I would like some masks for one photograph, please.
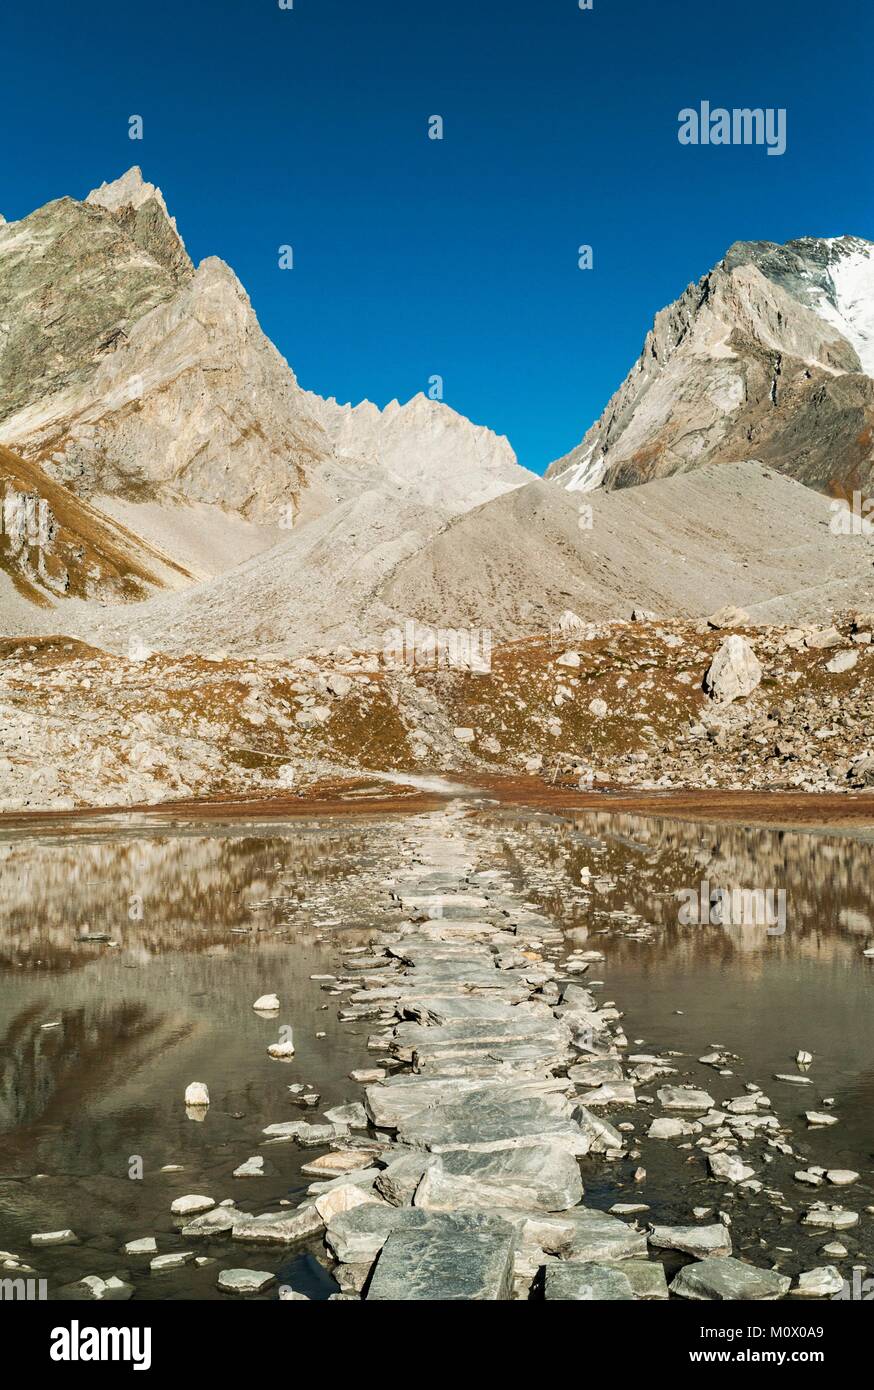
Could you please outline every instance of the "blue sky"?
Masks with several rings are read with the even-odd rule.
[[[596,0],[590,12],[567,0],[297,0],[288,12],[274,0],[158,0],[129,5],[110,0],[52,1],[4,13],[4,97],[0,119],[0,211],[10,220],[65,192],[77,197],[136,162],[162,188],[194,260],[216,253],[232,265],[250,294],[259,319],[307,388],[342,399],[405,400],[441,374],[448,404],[509,437],[523,463],[539,471],[577,442],[636,358],[654,313],[719,259],[733,240],[854,233],[874,239],[874,107],[869,94],[874,11],[868,0],[798,0],[778,6],[755,0]],[[762,147],[683,147],[677,142],[678,112],[707,98],[713,105],[787,108],[788,152],[770,158]],[[427,139],[428,116],[445,118],[443,142]],[[278,247],[294,246],[295,269],[278,269]],[[144,140],[128,140],[128,117],[144,118]],[[579,245],[593,246],[594,269],[577,268]]]

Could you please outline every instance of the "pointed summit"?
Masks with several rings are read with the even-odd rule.
[[[115,211],[127,205],[136,209],[151,198],[155,198],[167,214],[167,210],[160,189],[145,181],[139,166],[133,166],[113,182],[105,182],[98,188],[91,191],[84,200],[88,203],[101,206],[111,211]]]
[[[113,182],[105,182],[87,195],[86,204],[106,210],[120,223],[136,242],[179,280],[187,279],[194,270],[177,229],[175,219],[170,216],[161,189],[144,180],[140,166],[133,166]]]

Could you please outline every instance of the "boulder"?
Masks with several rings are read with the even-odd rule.
[[[732,634],[724,640],[714,657],[704,679],[704,689],[716,702],[727,703],[747,696],[760,685],[762,677],[762,666],[746,639],[736,634]]]
[[[743,626],[751,621],[749,613],[733,604],[726,604],[707,618],[708,626],[714,629],[720,629],[728,627]]]

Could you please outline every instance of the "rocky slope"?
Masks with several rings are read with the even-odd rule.
[[[496,646],[484,673],[396,663],[379,650],[336,649],[311,659],[157,656],[133,661],[60,638],[6,640],[0,646],[0,812],[153,803],[195,796],[270,797],[292,795],[327,776],[452,774],[456,778],[526,773],[558,786],[710,787],[847,791],[874,785],[872,613],[844,614],[830,627],[754,627],[738,612],[712,616],[712,622],[618,622],[587,624],[568,613],[564,635]],[[745,682],[726,679],[727,648]]]
[[[822,496],[758,464],[708,465],[687,476],[660,479],[631,490],[596,490],[582,499],[541,481],[502,497],[458,519],[395,570],[380,592],[390,610],[443,626],[486,625],[501,639],[547,630],[567,606],[590,618],[626,618],[634,604],[664,616],[702,615],[728,600],[775,623],[820,617],[837,607],[874,599],[874,551],[869,537],[840,535],[829,529],[833,514]]]
[[[229,652],[299,656],[340,644],[377,649],[390,628],[412,622],[443,629],[488,629],[495,641],[547,632],[568,606],[590,618],[625,618],[635,605],[665,617],[700,616],[728,600],[774,623],[821,619],[837,607],[874,602],[874,543],[870,537],[833,534],[829,504],[818,494],[755,464],[709,468],[614,493],[599,490],[586,502],[592,517],[580,515],[576,498],[540,480],[510,492],[446,524],[441,512],[426,507],[406,488],[369,485],[351,499],[296,527],[279,543],[212,580],[120,608],[65,604],[64,629],[105,650],[126,651],[132,639],[169,654]]]
[[[51,480],[37,465],[27,462],[0,445],[0,574],[10,581],[18,595],[43,610],[49,610],[58,599],[75,597],[104,604],[141,600],[157,590],[185,585],[192,577],[160,551]],[[43,624],[33,622],[25,631],[44,630]]]
[[[578,446],[548,469],[547,476],[572,490],[628,485],[717,462],[757,459],[809,485],[841,495],[870,490],[874,465],[874,245],[856,237],[825,240],[807,238],[779,246],[768,242],[735,243],[723,261],[657,316],[636,365]]]

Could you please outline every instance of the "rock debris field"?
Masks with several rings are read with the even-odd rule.
[[[171,1203],[178,1239],[140,1233],[123,1244],[124,1269],[107,1277],[87,1274],[61,1291],[63,1297],[130,1299],[142,1280],[192,1264],[213,1268],[221,1295],[305,1299],[275,1272],[292,1251],[308,1249],[335,1281],[333,1300],[630,1300],[641,1299],[746,1300],[837,1296],[864,1265],[842,1241],[868,1240],[874,1208],[851,1198],[855,1184],[865,1193],[870,1175],[810,1164],[803,1156],[803,1132],[840,1124],[840,1115],[808,1076],[809,1053],[768,1082],[777,1100],[736,1073],[737,1059],[717,1050],[699,1057],[695,1073],[678,1052],[650,1053],[626,1037],[620,1005],[605,997],[609,958],[591,944],[602,938],[563,931],[526,892],[523,875],[501,858],[494,832],[459,802],[403,822],[393,838],[394,868],[383,858],[369,880],[386,925],[373,930],[369,944],[342,949],[336,972],[318,979],[327,999],[337,999],[340,1023],[368,1023],[373,1029],[351,1078],[362,1096],[319,1113],[298,1074],[287,1088],[307,1117],[271,1122],[240,1156],[232,1176],[256,1180],[285,1144],[305,1150],[306,1197],[253,1212],[218,1194],[188,1192]],[[677,1225],[651,1220],[646,1162],[669,1146],[686,1153],[696,1170],[692,1180],[703,1197]],[[7,1270],[26,1272],[47,1248],[78,1243],[73,1223],[65,1229],[33,1232],[29,1256],[4,1253]],[[766,1218],[751,1218],[760,1238],[733,1240],[739,1208],[758,1205],[779,1218],[780,1243],[762,1238]],[[185,1100],[196,1108],[208,1105],[208,1091],[192,1081]],[[257,1008],[279,1019],[280,976],[276,995],[257,999]],[[275,1063],[281,1086],[293,1061]],[[544,879],[532,871],[531,897]],[[775,1185],[791,1177],[791,1196]]]

